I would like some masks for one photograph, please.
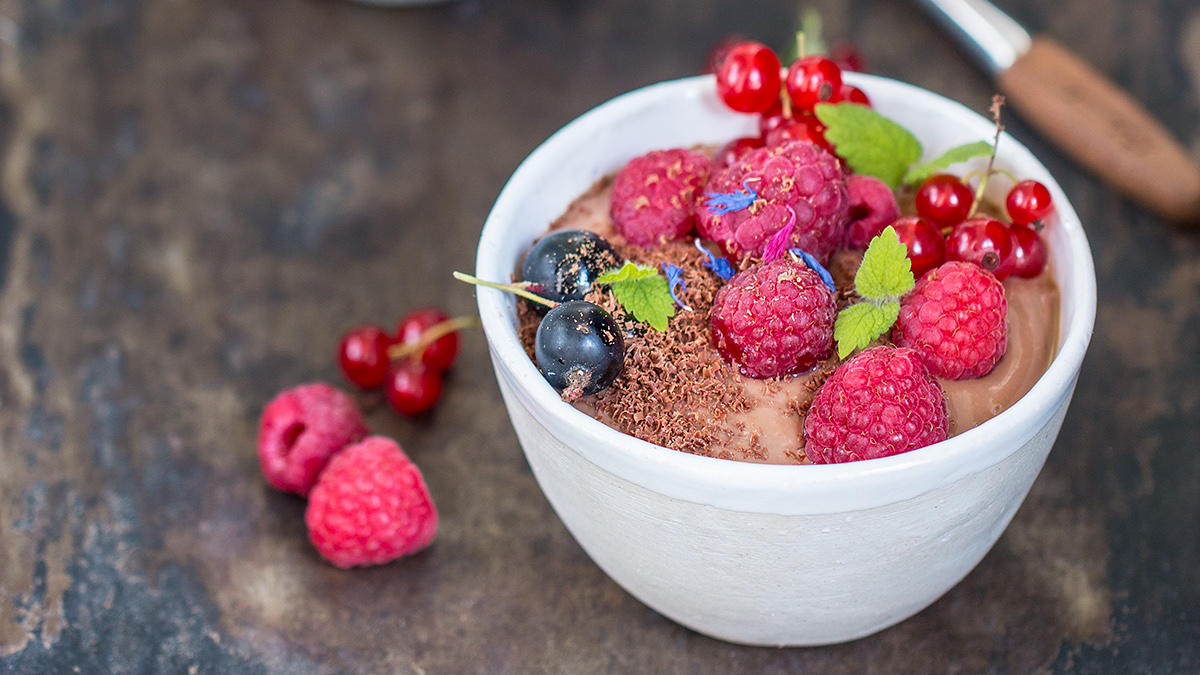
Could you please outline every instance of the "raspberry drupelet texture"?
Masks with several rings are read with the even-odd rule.
[[[894,193],[889,186],[877,178],[863,174],[853,174],[847,178],[848,195],[850,200],[849,221],[846,234],[846,247],[855,250],[865,250],[873,237],[879,234],[899,217],[900,213]]]
[[[823,283],[819,274],[802,263],[787,256],[753,266],[737,274],[716,293],[710,317],[713,340],[717,349],[726,360],[738,364],[742,374],[759,379],[778,377],[807,371],[830,354],[833,346],[833,328],[836,312],[835,294]]]
[[[374,436],[347,448],[331,460],[310,495],[305,517],[310,540],[322,557],[340,568],[381,564],[421,550],[433,542],[438,526],[438,515],[420,471],[392,439]]]
[[[948,436],[948,417],[945,396],[940,386],[924,366],[916,352],[910,349],[881,346],[861,352],[840,365],[816,393],[804,424],[805,454],[813,463],[838,463],[890,456],[945,440]]]
[[[761,257],[769,239],[788,223],[790,210],[795,212],[795,225],[788,247],[803,249],[825,264],[842,242],[848,221],[849,201],[844,173],[836,157],[810,142],[795,140],[753,150],[728,167],[714,174],[704,189],[706,194],[727,194],[740,192],[748,185],[758,196],[747,208],[715,213],[701,206],[697,210],[697,229],[702,236],[718,243],[728,255],[736,259],[752,256]]]
[[[899,316],[893,328],[893,340],[896,345],[916,350],[930,371],[937,376],[953,380],[980,377],[989,373],[1004,354],[1007,346],[1007,301],[1003,285],[991,273],[972,263],[952,261],[935,268],[920,278],[913,289],[902,299]]]
[[[648,248],[686,235],[694,226],[696,201],[709,176],[712,161],[702,153],[681,149],[653,151],[633,159],[616,175],[613,187],[611,215],[616,230],[631,243]]]
[[[368,431],[364,418],[352,399],[342,391],[324,383],[314,383],[295,387],[281,392],[265,407],[260,422],[257,448],[261,469],[269,484],[278,489],[302,495],[308,494],[331,457],[348,445],[362,439]]]

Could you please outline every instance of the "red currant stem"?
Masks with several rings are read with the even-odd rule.
[[[795,118],[794,117],[791,100],[786,88],[786,85],[781,85],[780,92],[780,96],[782,112],[785,118],[790,120]]]
[[[986,167],[976,191],[975,198],[968,213],[967,218],[973,217],[982,201],[988,179],[993,170],[999,138],[1004,127],[1001,121],[1001,110],[1005,100],[1003,95],[995,94],[992,99],[990,110],[995,122],[995,132],[992,145],[992,151],[989,157]]]
[[[440,322],[431,326],[421,335],[421,339],[416,342],[403,344],[395,344],[388,348],[387,354],[390,360],[398,360],[408,357],[419,358],[432,343],[450,333],[479,326],[481,322],[474,316],[460,316]]]
[[[541,297],[527,290],[530,282],[521,282],[510,284],[503,284],[485,281],[464,273],[454,271],[453,275],[455,279],[474,285],[487,287],[511,293],[551,308],[556,307],[559,303]]]
[[[1012,173],[1005,169],[999,168],[993,169],[993,173],[999,174],[1004,176],[1011,180],[1015,184],[1020,182]]]

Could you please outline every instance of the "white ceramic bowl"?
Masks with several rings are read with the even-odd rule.
[[[838,465],[770,466],[701,457],[673,451],[615,431],[566,404],[544,380],[517,340],[514,297],[491,289],[478,289],[478,305],[499,386],[524,452],[541,487],[565,525],[594,561],[633,596],[683,625],[724,640],[759,645],[816,645],[850,640],[888,627],[920,611],[962,579],[995,543],[1028,492],[1058,433],[1091,335],[1095,311],[1095,280],[1090,250],[1077,216],[1051,174],[1022,146],[1006,134],[1001,140],[997,165],[1049,186],[1059,218],[1048,231],[1053,270],[1062,293],[1059,348],[1053,363],[1028,394],[998,417],[945,442],[892,457]],[[523,162],[505,186],[485,224],[478,249],[476,274],[483,279],[509,280],[521,253],[585,189],[635,156],[654,149],[718,143],[757,131],[755,118],[730,112],[716,98],[711,77],[695,77],[650,86],[618,97],[581,116],[548,139]],[[909,85],[877,77],[855,75],[851,81],[866,91],[877,109],[916,133],[930,158],[953,145],[992,137],[993,123],[957,103]]]

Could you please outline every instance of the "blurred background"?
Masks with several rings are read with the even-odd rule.
[[[1096,259],[1100,293],[1097,331],[1058,445],[1013,524],[975,572],[926,611],[883,633],[842,646],[788,650],[742,648],[681,629],[627,595],[594,566],[558,521],[533,481],[502,407],[481,334],[469,334],[438,409],[419,420],[401,419],[376,398],[362,397],[373,431],[397,438],[424,471],[443,518],[438,541],[426,553],[382,567],[345,572],[321,562],[304,538],[303,501],[271,490],[260,477],[253,445],[261,406],[279,389],[319,378],[342,385],[334,353],[341,333],[362,322],[390,325],[415,306],[436,305],[455,315],[474,312],[473,293],[449,275],[473,267],[474,243],[492,202],[519,161],[557,128],[612,96],[652,82],[701,73],[713,44],[734,33],[786,50],[805,7],[820,14],[826,45],[853,44],[869,72],[908,81],[986,111],[995,86],[914,3],[897,0],[781,2],[473,0],[394,10],[334,0],[0,0],[0,670],[7,672],[431,672],[1196,672],[1200,667],[1200,247],[1197,231],[1162,221],[1101,185],[1011,113],[1007,129],[1038,155],[1060,182],[1086,226]],[[1200,157],[1200,7],[1192,0],[996,0],[1032,32],[1050,34],[1145,103],[1196,159]]]

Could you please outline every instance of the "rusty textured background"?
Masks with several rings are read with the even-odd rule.
[[[638,85],[698,72],[710,43],[730,31],[785,45],[796,3],[511,1],[385,11],[329,0],[0,0],[0,671],[11,672],[676,672],[1197,672],[1200,665],[1200,235],[1161,222],[1098,185],[1012,117],[1009,126],[1057,174],[1086,224],[1095,251],[1101,298],[1098,328],[1059,442],[1025,504],[996,547],[967,579],[920,615],[876,636],[829,648],[777,650],[731,646],[682,629],[629,597],[590,562],[557,520],[533,481],[505,416],[479,334],[470,335],[439,410],[426,420],[403,421],[367,397],[373,429],[398,438],[424,470],[444,519],[437,544],[419,556],[378,568],[343,573],[319,561],[304,537],[302,501],[270,490],[259,476],[253,450],[258,411],[276,390],[310,379],[339,380],[332,353],[340,332],[363,320],[387,324],[420,303],[472,312],[472,293],[447,275],[471,267],[474,240],[493,199],[519,160],[554,130],[593,105]],[[1192,0],[1002,0],[999,4],[1032,29],[1053,34],[1147,103],[1200,159],[1200,7]],[[907,1],[818,1],[828,40],[857,42],[874,72],[904,79],[985,109],[993,88]]]

